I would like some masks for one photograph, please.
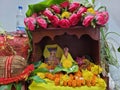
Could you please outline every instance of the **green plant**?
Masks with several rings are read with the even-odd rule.
[[[12,90],[12,87],[16,88],[14,89],[17,90],[21,90],[22,86],[22,83],[20,82],[16,83],[11,83],[7,85],[2,85],[0,86],[0,90]]]
[[[102,62],[106,64],[110,64],[115,66],[118,67],[119,66],[118,59],[116,53],[117,51],[120,52],[120,47],[116,50],[115,46],[113,45],[115,44],[108,41],[109,34],[114,34],[120,37],[120,34],[119,34],[115,32],[108,32],[108,28],[107,27],[103,27],[100,29],[101,33],[101,43],[100,41],[101,45],[101,58]],[[114,37],[113,39],[112,37],[111,40],[115,41]]]

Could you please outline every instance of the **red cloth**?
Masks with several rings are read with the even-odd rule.
[[[15,52],[15,54],[23,57],[26,59],[28,55],[29,45],[29,39],[27,37],[15,36],[14,35],[14,39],[7,39],[7,41],[11,47],[12,47]]]
[[[26,59],[27,59],[29,47],[29,41],[28,37],[24,36],[20,36],[23,34],[19,35],[16,34],[17,35],[15,35],[15,33],[12,37],[13,38],[7,38],[7,35],[3,35],[5,36],[1,35],[0,38],[0,56],[5,56],[18,55],[24,57]]]

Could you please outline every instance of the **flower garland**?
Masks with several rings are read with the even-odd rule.
[[[98,25],[102,26],[106,24],[109,18],[108,12],[106,11],[99,11],[94,9],[94,7],[90,6],[92,7],[87,7],[84,5],[78,2],[70,2],[67,0],[65,0],[65,1],[59,4],[53,4],[43,10],[40,10],[37,14],[36,12],[31,15],[31,16],[24,19],[24,22],[27,28],[31,31],[35,30],[35,29],[40,27],[46,29],[44,28],[49,28],[49,26],[63,28],[69,28],[75,26],[84,26],[86,27],[91,26],[96,27],[94,26]]]
[[[13,82],[17,82],[21,80],[23,80],[29,76],[30,74],[34,69],[34,65],[32,64],[30,65],[28,65],[23,72],[19,75],[14,77],[4,78],[0,78],[0,84],[8,84]]]

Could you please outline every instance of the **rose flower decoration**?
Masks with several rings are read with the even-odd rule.
[[[79,2],[70,2],[67,0],[62,0],[64,1],[60,1],[62,2],[58,4],[56,3],[51,3],[50,5],[46,5],[46,8],[44,4],[43,7],[40,11],[35,12],[28,17],[26,17],[24,21],[27,28],[27,29],[32,31],[36,29],[37,28],[45,28],[43,29],[51,27],[60,28],[69,28],[75,26],[83,26],[87,27],[92,26],[94,27],[98,25],[101,26],[105,25],[107,22],[109,18],[109,15],[107,11],[103,11],[95,10],[93,6],[90,6],[88,7],[83,4]]]

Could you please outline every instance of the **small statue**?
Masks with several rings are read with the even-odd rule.
[[[48,58],[48,65],[50,65],[55,66],[59,64],[59,60],[56,56],[56,52],[57,51],[53,50],[50,52],[50,56]]]
[[[58,65],[61,57],[62,57],[63,51],[59,45],[57,44],[49,44],[51,45],[46,45],[44,51],[43,50],[43,55],[45,59],[44,60],[45,63],[51,65]]]
[[[64,68],[70,68],[73,64],[73,62],[75,62],[72,57],[70,53],[69,52],[69,48],[68,47],[64,47],[63,51],[64,49],[64,54],[63,54],[60,62]]]

